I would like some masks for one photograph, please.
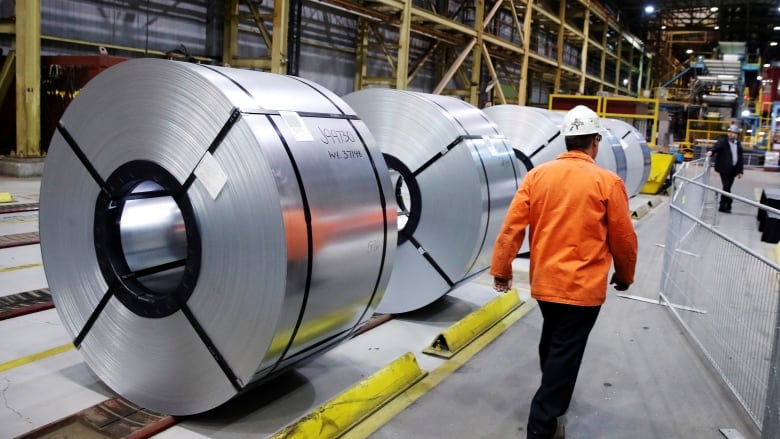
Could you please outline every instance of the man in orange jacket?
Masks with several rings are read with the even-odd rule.
[[[513,199],[495,244],[490,273],[494,276],[494,289],[503,293],[511,287],[512,263],[524,239],[525,229],[529,226],[531,296],[537,300],[543,317],[543,325],[539,348],[542,377],[541,384],[532,401],[528,423],[528,438],[564,437],[563,425],[558,425],[558,419],[569,407],[588,337],[606,297],[607,277],[614,257],[615,271],[610,281],[618,291],[624,291],[633,283],[637,252],[637,239],[629,214],[628,199],[624,183],[616,174],[598,166],[595,161],[601,139],[599,117],[591,110],[581,105],[569,110],[563,121],[561,129],[568,151],[533,169],[527,174]]]

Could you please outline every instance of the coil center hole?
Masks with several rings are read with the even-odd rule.
[[[181,281],[184,271],[184,265],[180,263],[187,256],[187,241],[185,224],[181,211],[172,196],[155,182],[147,180],[139,183],[122,201],[122,211],[119,217],[119,232],[122,251],[129,270],[137,274],[137,281],[151,291],[163,295],[169,294],[174,291]]]
[[[407,224],[411,215],[412,203],[409,188],[402,176],[397,170],[390,169],[391,180],[395,189],[397,205],[398,206],[397,227],[399,231],[403,231]]]

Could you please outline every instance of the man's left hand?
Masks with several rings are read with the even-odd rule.
[[[511,279],[503,279],[496,277],[494,279],[494,289],[498,292],[503,293],[507,291],[511,288]]]
[[[620,291],[625,291],[629,288],[630,284],[628,284],[624,283],[618,279],[617,278],[613,272],[612,278],[611,276],[610,284],[614,285],[615,290]]]

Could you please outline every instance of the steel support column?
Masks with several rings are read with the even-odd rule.
[[[399,31],[395,78],[395,88],[399,90],[406,90],[408,82],[408,71],[410,51],[411,26],[412,18],[412,0],[406,0],[401,11],[401,21]]]
[[[40,127],[41,119],[40,109],[41,59],[41,0],[18,0],[15,6],[15,13],[17,22],[16,31],[16,53],[17,57],[16,68],[16,130],[17,140],[16,151],[18,155],[26,157],[39,157],[41,153],[40,143],[41,135]]]
[[[270,70],[272,73],[287,74],[287,54],[290,4],[289,0],[276,0],[274,3],[274,9],[273,26],[271,46],[271,63]]]
[[[469,96],[468,101],[473,105],[477,107],[479,103],[481,71],[483,51],[483,24],[485,15],[484,12],[485,5],[484,0],[475,0],[475,16],[474,25],[476,33],[475,39],[477,44],[473,48],[471,74],[469,89]],[[498,88],[501,85],[497,84]]]
[[[532,12],[534,0],[527,0],[524,17],[522,33],[522,45],[523,49],[522,60],[520,75],[521,75],[518,88],[518,105],[526,105],[529,83],[528,69],[529,65],[529,58],[531,49],[530,45],[531,41]]]
[[[225,0],[224,28],[223,37],[223,47],[222,60],[223,64],[229,66],[233,64],[233,58],[237,52],[238,38],[238,15],[239,9],[238,4],[238,0]]]
[[[563,55],[565,40],[565,29],[566,23],[565,18],[566,2],[561,2],[559,5],[559,11],[558,15],[559,25],[557,39],[557,51],[556,56],[558,67],[555,72],[554,87],[554,93],[561,93],[561,68],[563,65]]]
[[[590,42],[589,31],[590,33],[590,14],[591,2],[587,1],[587,8],[584,12],[584,19],[583,30],[584,38],[582,47],[580,68],[582,73],[580,79],[578,87],[578,92],[584,95],[587,72],[587,64]]]

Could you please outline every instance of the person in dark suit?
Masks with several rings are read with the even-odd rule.
[[[707,152],[707,156],[714,156],[714,164],[715,170],[719,173],[722,184],[722,190],[730,193],[735,178],[741,178],[743,171],[743,149],[738,137],[741,130],[736,125],[732,124],[727,131],[727,135],[720,138],[711,149]],[[731,213],[732,198],[727,196],[720,196],[719,212]]]

